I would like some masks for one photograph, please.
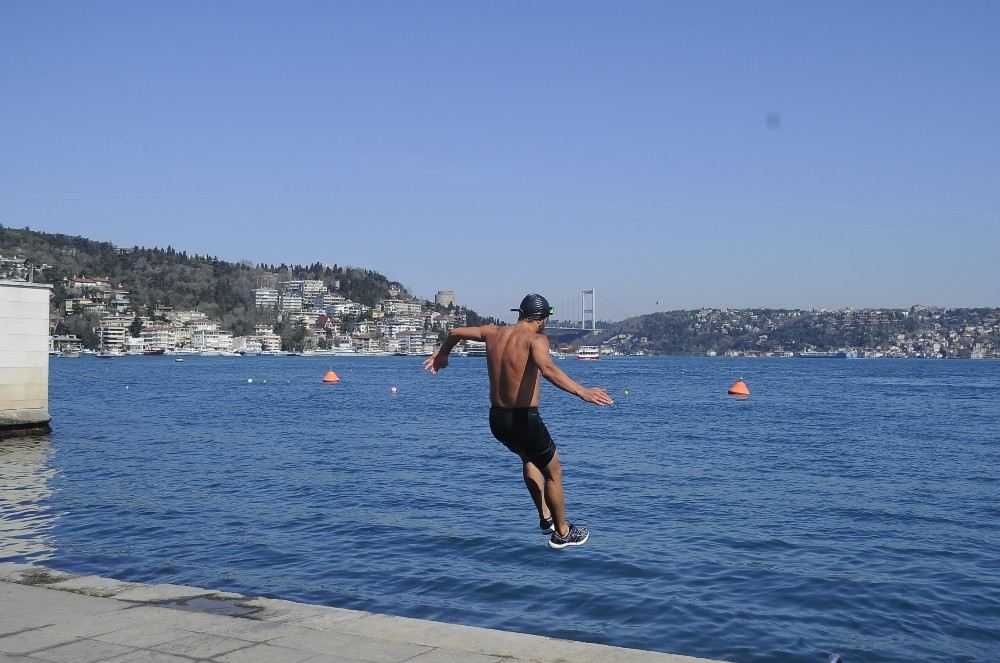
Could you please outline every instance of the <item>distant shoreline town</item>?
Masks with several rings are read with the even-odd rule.
[[[454,291],[438,290],[433,302],[413,296],[401,284],[369,270],[334,265],[272,266],[232,263],[173,250],[116,247],[106,242],[0,227],[0,249],[19,251],[12,257],[0,255],[0,279],[44,281],[53,287],[50,352],[66,357],[91,352],[103,356],[171,354],[235,355],[430,355],[452,328],[493,321],[457,304]],[[585,329],[585,321],[554,321],[548,331],[554,355],[568,356],[586,348],[581,358],[630,355],[838,358],[1000,358],[1000,308],[945,308],[916,305],[906,309],[789,310],[785,309],[704,309],[649,313],[617,322],[591,321],[595,329]],[[461,346],[458,351],[481,355],[484,348]]]
[[[456,308],[454,291],[438,291],[432,304],[406,294],[398,285],[390,285],[388,298],[379,299],[374,306],[353,302],[320,280],[292,279],[251,290],[256,308],[273,313],[294,331],[291,337],[281,337],[270,324],[257,325],[252,334],[236,337],[200,311],[158,306],[147,316],[137,314],[126,291],[114,286],[107,277],[71,277],[62,285],[70,295],[63,303],[65,315],[84,312],[100,315],[99,345],[88,349],[73,335],[52,336],[52,353],[72,353],[92,350],[104,355],[178,354],[223,355],[430,355],[450,329],[467,324],[466,312]],[[670,354],[740,357],[862,358],[997,358],[1000,309],[941,309],[917,305],[908,309],[781,311],[738,309],[705,309],[645,315],[622,323],[610,323],[604,334],[581,332],[572,343],[554,343],[553,353],[562,356],[573,354],[608,356]],[[664,352],[668,339],[615,330],[633,325],[654,325],[658,318],[683,320],[688,337],[683,352]],[[484,349],[472,343],[461,346],[458,351],[481,355]],[[697,347],[700,343],[713,345],[703,351]]]
[[[104,355],[150,355],[154,354],[247,355],[327,354],[332,355],[429,355],[439,343],[441,334],[466,323],[466,313],[454,309],[454,293],[447,291],[438,291],[433,308],[416,298],[405,296],[398,286],[389,286],[389,298],[380,299],[374,307],[359,303],[331,290],[320,280],[291,280],[252,290],[255,306],[262,311],[275,312],[283,324],[293,327],[292,336],[283,338],[270,324],[258,324],[250,335],[236,336],[202,312],[195,310],[174,310],[168,306],[157,306],[150,315],[140,315],[134,310],[128,291],[113,286],[107,277],[70,277],[63,286],[70,295],[64,302],[64,315],[84,312],[100,316],[97,347],[87,348],[75,335],[53,335],[51,350],[59,353],[95,350]]]

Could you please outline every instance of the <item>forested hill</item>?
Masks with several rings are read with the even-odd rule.
[[[706,309],[663,312],[634,317],[618,323],[604,323],[605,329],[580,340],[585,344],[606,343],[623,352],[643,351],[655,354],[684,355],[731,351],[758,353],[775,351],[798,352],[808,349],[829,351],[841,348],[854,348],[863,351],[893,352],[907,356],[996,356],[1000,351],[1000,308],[945,308],[916,305],[906,309],[886,309],[795,310],[779,309]]]
[[[126,248],[81,237],[10,228],[0,225],[0,254],[5,258],[19,257],[36,266],[46,265],[33,279],[37,282],[51,283],[54,287],[53,306],[58,311],[67,295],[63,287],[64,278],[75,276],[103,276],[129,292],[133,307],[139,310],[165,305],[179,309],[197,309],[219,320],[224,327],[238,333],[245,333],[258,319],[253,292],[262,282],[301,279],[322,280],[330,289],[339,283],[338,292],[350,300],[371,306],[389,295],[391,280],[374,271],[353,267],[314,265],[256,265],[243,262],[230,262],[210,256],[194,255],[172,248]]]

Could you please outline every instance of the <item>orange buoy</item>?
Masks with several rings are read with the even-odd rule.
[[[732,395],[745,396],[749,396],[750,392],[747,386],[744,381],[741,379],[735,382],[728,390],[728,394]]]
[[[327,372],[323,378],[323,383],[336,383],[340,381],[339,377],[332,369]]]

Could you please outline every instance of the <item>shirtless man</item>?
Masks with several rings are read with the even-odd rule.
[[[510,326],[489,325],[453,329],[439,350],[424,362],[424,367],[433,374],[448,366],[448,357],[454,346],[462,340],[485,341],[490,388],[490,429],[496,438],[522,459],[524,481],[538,511],[542,531],[551,535],[548,545],[557,549],[584,544],[590,535],[587,529],[566,523],[561,469],[556,447],[538,413],[541,377],[563,390],[595,405],[610,405],[614,402],[603,388],[581,386],[555,365],[550,356],[548,340],[543,334],[548,318],[554,311],[545,298],[537,294],[528,294],[516,310],[519,314],[517,323]]]

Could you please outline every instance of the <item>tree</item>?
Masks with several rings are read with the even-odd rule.
[[[131,337],[135,338],[140,337],[143,327],[143,323],[137,312],[135,317],[130,325],[129,324],[128,330]]]

